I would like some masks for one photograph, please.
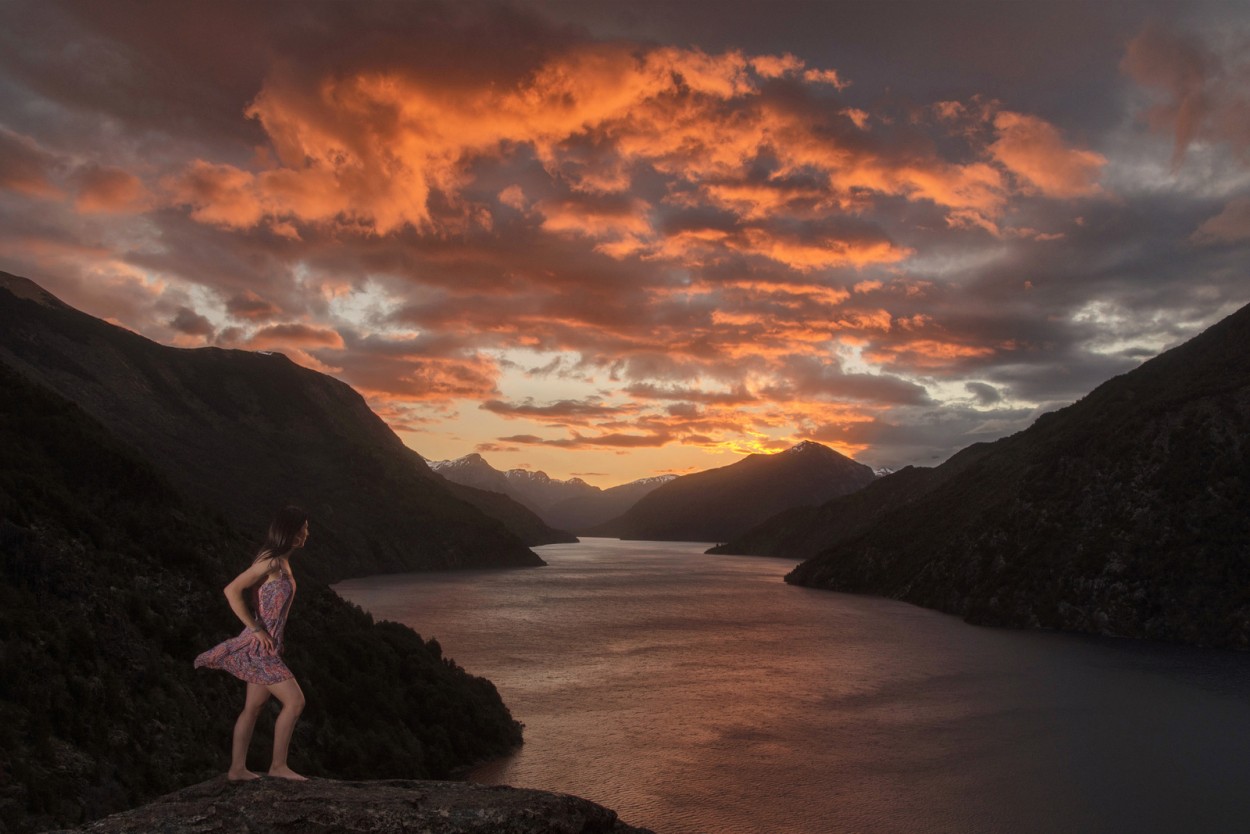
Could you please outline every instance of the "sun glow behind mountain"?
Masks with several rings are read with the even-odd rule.
[[[8,270],[29,275],[77,307],[171,344],[274,350],[351,383],[423,456],[448,459],[479,450],[504,467],[529,466],[607,486],[654,473],[703,469],[812,438],[878,467],[932,462],[973,441],[1000,437],[1250,300],[1238,263],[1249,239],[1243,66],[1219,31],[1244,31],[1245,15],[1202,5],[1168,26],[1150,22],[1149,8],[1076,9],[1068,22],[1039,24],[1021,3],[963,27],[921,12],[889,41],[867,11],[844,17],[815,5],[734,7],[712,26],[694,2],[633,22],[597,4],[529,10],[501,4],[242,4],[105,11],[72,3],[18,4],[4,41],[5,117],[0,129],[0,250]],[[994,33],[1020,32],[1040,61],[1030,76]],[[39,41],[53,36],[77,49],[51,52]],[[870,57],[858,43],[883,43]]]

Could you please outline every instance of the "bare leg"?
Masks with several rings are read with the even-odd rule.
[[[290,742],[294,727],[305,704],[304,694],[294,678],[269,686],[268,690],[283,704],[275,723],[273,757],[268,775],[295,780],[306,780],[306,778],[290,769],[287,763]]]
[[[247,754],[255,724],[262,708],[270,696],[268,688],[258,684],[248,683],[247,686],[244,706],[236,722],[233,734],[232,751],[232,762],[226,778],[232,780],[247,780],[259,778],[259,775],[248,770],[246,764]]]

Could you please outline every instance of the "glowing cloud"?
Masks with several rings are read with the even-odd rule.
[[[778,449],[807,437],[850,451],[917,448],[909,428],[949,450],[959,432],[926,432],[930,413],[953,406],[961,426],[990,424],[980,410],[1001,410],[1016,422],[1037,405],[1070,397],[1139,360],[1141,351],[1088,347],[1096,323],[1071,316],[1091,297],[1185,308],[1230,302],[1240,248],[1250,236],[1243,183],[1215,172],[1194,178],[1206,192],[1167,221],[1108,192],[1136,167],[1108,123],[1125,132],[1142,93],[1124,78],[1056,77],[1100,99],[1068,111],[1019,78],[996,77],[993,97],[968,85],[961,54],[994,63],[1001,52],[924,36],[933,51],[879,69],[847,39],[790,51],[743,29],[703,50],[656,28],[644,42],[608,24],[561,26],[516,4],[311,4],[292,17],[284,4],[234,4],[191,12],[174,3],[126,17],[79,4],[32,4],[19,9],[35,32],[44,14],[112,60],[93,66],[77,51],[11,46],[0,93],[14,95],[0,132],[0,255],[73,303],[168,343],[276,350],[355,385],[423,453],[428,439],[520,455],[519,449],[622,456],[642,467],[698,468],[699,456],[668,464],[647,450],[703,456]],[[1232,48],[1134,19],[1117,30],[1129,45],[1120,69],[1156,97],[1147,120],[1174,140],[1176,163],[1200,140],[1247,152],[1246,63]],[[1182,289],[1147,293],[1156,266],[1186,275]],[[239,40],[226,50],[188,21],[202,17]],[[909,62],[942,69],[922,84],[890,73]],[[1156,230],[1185,230],[1164,254]],[[610,465],[567,458],[569,472]],[[1128,314],[1113,329],[1138,327]]]

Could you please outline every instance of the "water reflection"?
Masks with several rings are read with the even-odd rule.
[[[398,620],[439,641],[466,669],[492,679],[526,730],[526,745],[515,755],[479,769],[474,780],[575,793],[613,807],[629,822],[665,832],[988,832],[1240,830],[1250,808],[1240,774],[1250,743],[1250,656],[1067,635],[986,629],[895,601],[792,588],[780,580],[791,564],[777,560],[704,556],[700,545],[593,540],[538,549],[550,567],[535,570],[389,576],[343,582],[336,590],[381,618]]]

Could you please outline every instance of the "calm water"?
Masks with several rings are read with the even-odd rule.
[[[690,832],[1133,832],[1250,831],[1250,656],[1079,636],[988,629],[899,602],[789,587],[781,579],[792,564],[764,558],[705,556],[700,545],[592,540],[537,549],[550,567],[526,570],[384,576],[343,582],[335,589],[376,616],[407,623],[472,672],[490,678],[525,729],[526,744],[516,755],[477,770],[474,780],[578,794],[615,809],[625,821],[667,834]]]

